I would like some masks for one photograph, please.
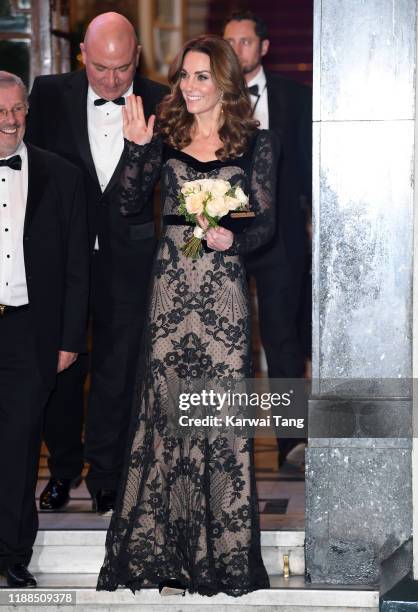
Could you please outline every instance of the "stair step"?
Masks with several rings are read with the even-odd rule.
[[[47,530],[38,532],[33,551],[33,555],[30,567],[32,571],[51,574],[56,573],[62,573],[77,574],[81,573],[94,574],[98,573],[103,562],[106,531],[102,530],[80,530],[74,531]],[[289,568],[292,575],[304,576],[304,531],[261,531],[262,556],[269,575],[283,574],[283,555],[289,555]]]
[[[162,598],[156,589],[145,589],[134,595],[129,590],[123,589],[113,592],[95,592],[97,574],[54,574],[38,574],[38,589],[32,593],[41,593],[43,589],[68,590],[74,591],[78,610],[87,610],[138,612],[201,612],[213,610],[216,606],[216,612],[274,612],[280,608],[280,612],[331,612],[332,610],[340,612],[378,612],[379,600],[378,591],[367,587],[361,588],[339,587],[319,587],[315,585],[305,585],[302,577],[292,577],[288,580],[278,576],[271,577],[271,588],[261,590],[236,598],[221,594],[211,597],[205,597],[197,595],[175,596]],[[38,605],[33,608],[34,612],[45,609],[50,612],[54,608]],[[2,607],[2,612],[15,611],[17,607]],[[71,605],[64,608],[68,612],[75,611],[77,607]],[[32,610],[32,606],[25,604],[25,611]]]

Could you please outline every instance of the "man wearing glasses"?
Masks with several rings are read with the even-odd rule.
[[[44,407],[54,386],[57,373],[64,371],[76,361],[78,353],[84,350],[88,294],[88,247],[85,199],[81,173],[74,166],[55,155],[23,143],[28,105],[26,88],[20,78],[7,72],[0,72],[0,449],[1,480],[0,513],[0,572],[6,576],[8,586],[15,588],[36,587],[36,581],[28,569],[38,525],[35,493]]]

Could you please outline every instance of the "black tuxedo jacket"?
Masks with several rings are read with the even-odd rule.
[[[55,155],[27,144],[28,156],[28,191],[23,240],[26,277],[30,308],[29,312],[33,323],[41,373],[47,387],[53,387],[56,374],[59,350],[78,352],[86,351],[86,331],[89,285],[89,266],[86,207],[83,179],[79,170],[71,164]]]
[[[155,244],[155,234],[152,201],[137,214],[126,218],[120,213],[118,197],[118,181],[122,166],[120,161],[105,191],[101,191],[89,145],[87,121],[87,101],[88,83],[85,70],[75,72],[59,75],[40,76],[35,79],[30,96],[30,107],[27,126],[26,139],[36,145],[58,154],[78,166],[83,172],[87,197],[90,252],[93,252],[95,236],[99,236],[101,275],[104,286],[103,300],[126,302],[143,301],[144,287],[147,283]],[[142,97],[146,117],[155,112],[155,107],[169,90],[162,85],[136,75],[133,84],[133,92]]]
[[[276,220],[289,264],[295,274],[301,274],[304,266],[307,239],[306,228],[306,212],[303,207],[311,205],[312,192],[311,187],[311,158],[312,138],[311,134],[312,108],[312,94],[310,88],[297,82],[266,71],[269,119],[269,127],[278,137],[281,144],[281,151],[278,168],[277,193],[276,205],[277,209]],[[249,259],[249,265],[259,267],[267,265],[277,259],[279,247],[277,238]]]

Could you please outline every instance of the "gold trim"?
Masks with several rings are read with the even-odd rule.
[[[288,579],[290,575],[289,559],[289,555],[283,555],[283,577],[286,579]]]

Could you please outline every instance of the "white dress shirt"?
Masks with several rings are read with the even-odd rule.
[[[23,241],[23,235],[28,189],[28,163],[26,146],[22,142],[14,153],[6,158],[20,155],[22,159],[22,169],[18,171],[5,166],[0,166],[0,304],[12,306],[20,306],[28,303],[28,295],[24,260]]]
[[[248,87],[255,85],[258,85],[258,92],[259,98],[256,97],[258,96],[250,95],[254,111],[253,117],[260,122],[259,129],[269,129],[269,117],[268,106],[267,85],[265,73],[262,66],[261,66],[259,71],[253,79],[247,83]]]
[[[87,112],[88,134],[91,152],[97,175],[102,192],[104,192],[114,172],[122,154],[124,146],[123,135],[122,107],[111,102],[98,106],[94,106],[94,101],[99,97],[89,85],[87,100]],[[130,95],[133,91],[133,84],[125,93],[124,97]],[[98,249],[98,241],[96,236],[95,249]]]

